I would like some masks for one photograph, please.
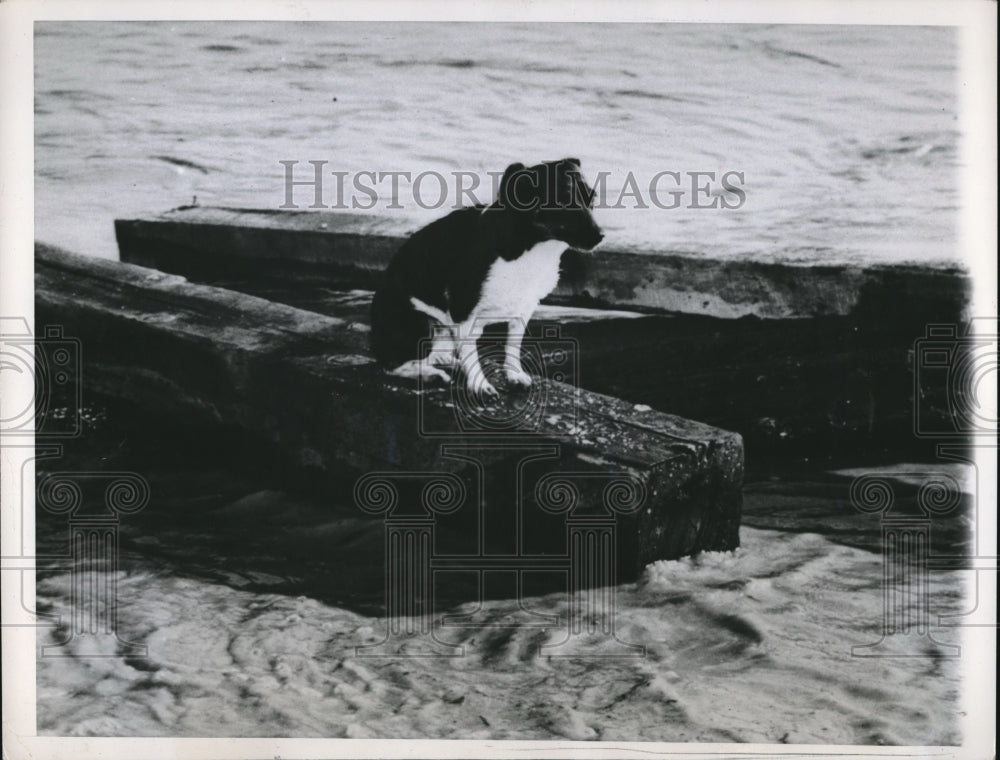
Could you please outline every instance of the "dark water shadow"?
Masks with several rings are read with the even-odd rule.
[[[38,462],[38,480],[53,472],[136,472],[149,483],[150,502],[137,513],[122,516],[118,524],[120,570],[187,577],[251,592],[305,596],[365,615],[384,615],[386,599],[386,523],[381,517],[364,514],[352,501],[356,472],[309,472],[287,462],[271,446],[240,433],[175,426],[166,420],[152,420],[109,401],[94,413],[102,422],[91,426],[80,439],[68,442],[63,457]],[[542,595],[566,589],[566,572],[556,569],[521,573],[494,573],[482,584],[479,574],[458,567],[434,573],[434,608],[440,612],[479,600]],[[467,555],[475,550],[476,516],[468,507],[479,495],[470,488],[466,508],[436,524],[434,553]],[[66,555],[69,549],[68,517],[36,509],[36,543],[40,555]],[[103,484],[82,480],[84,504],[100,511]],[[65,559],[40,566],[38,580],[67,571]],[[565,543],[540,541],[536,535],[532,545],[537,552],[565,553]]]

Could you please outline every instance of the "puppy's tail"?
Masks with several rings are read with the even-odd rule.
[[[410,302],[415,309],[422,312],[444,325],[449,325],[453,324],[450,315],[442,310],[428,304],[415,297],[411,297]]]

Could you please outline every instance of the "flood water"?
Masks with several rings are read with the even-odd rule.
[[[972,471],[961,464],[918,464],[777,476],[746,483],[739,550],[653,563],[635,581],[617,584],[612,614],[618,639],[644,648],[644,656],[608,657],[608,637],[585,642],[571,658],[541,649],[563,641],[573,602],[562,585],[523,594],[521,608],[509,595],[489,595],[481,604],[470,578],[445,572],[434,575],[438,625],[448,616],[473,615],[465,627],[435,625],[436,636],[460,656],[421,658],[359,656],[358,648],[380,642],[385,632],[385,524],[354,506],[350,487],[303,492],[268,459],[251,457],[196,430],[183,436],[133,420],[120,430],[98,412],[95,424],[65,458],[40,463],[40,471],[139,472],[149,483],[150,503],[119,520],[120,558],[113,575],[85,563],[53,560],[38,573],[37,606],[47,624],[38,634],[41,647],[66,642],[62,656],[37,659],[38,731],[48,735],[572,739],[852,744],[959,744],[963,657],[958,657],[962,616],[970,607],[961,590],[967,571],[931,568],[924,584],[884,584],[882,521],[852,504],[850,484],[859,473],[877,476],[892,489],[903,513],[917,515],[925,478],[933,471],[961,489],[950,512],[930,524],[932,556],[968,555],[974,509]],[[117,585],[119,638],[147,650],[130,656],[112,636],[69,636],[74,609],[88,609],[84,590],[111,577]],[[55,557],[69,552],[67,517],[38,510],[38,553]],[[889,636],[885,657],[858,656],[883,639],[887,617],[915,621],[923,615],[931,629]],[[239,467],[222,466],[227,450]],[[538,615],[557,616],[540,626]]]
[[[285,203],[283,160],[300,162],[293,179],[309,180],[311,160],[327,161],[324,171],[365,172],[472,172],[484,178],[477,199],[491,201],[491,173],[512,163],[576,156],[591,179],[606,171],[607,202],[597,215],[609,234],[606,242],[704,255],[825,262],[958,262],[954,227],[958,197],[957,39],[953,29],[923,27],[816,27],[631,24],[265,24],[203,23],[36,24],[36,238],[91,255],[115,257],[112,220],[191,203],[274,209]],[[404,216],[423,222],[440,215],[439,193],[433,177],[416,190],[401,178],[395,205],[389,178],[376,185],[382,200],[371,212]],[[721,199],[692,192],[691,172],[715,172],[693,181],[717,194],[723,172],[741,172],[745,201],[739,209],[689,208]],[[653,206],[648,190],[655,175],[674,171],[656,184],[660,204],[672,206],[671,191],[683,192],[676,209]],[[305,208],[314,201],[311,188],[299,188],[292,200]],[[337,203],[333,176],[328,176],[323,203]],[[450,182],[446,203],[455,203],[455,183]],[[640,201],[621,193],[638,190]]]

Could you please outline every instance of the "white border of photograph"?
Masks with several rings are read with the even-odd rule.
[[[997,198],[996,59],[996,4],[982,0],[883,0],[879,2],[742,2],[738,0],[665,3],[604,0],[565,2],[355,0],[340,2],[204,2],[57,0],[7,0],[0,9],[0,316],[33,318],[33,22],[37,20],[343,20],[590,21],[928,25],[956,26],[960,31],[961,190],[960,245],[976,281],[972,315],[996,315]],[[904,747],[664,744],[648,742],[495,741],[242,739],[54,738],[35,736],[35,628],[11,625],[33,608],[34,571],[8,558],[32,555],[33,546],[21,546],[21,536],[34,536],[33,498],[17,491],[22,465],[30,457],[30,440],[5,441],[0,460],[3,541],[3,744],[5,757],[53,760],[60,758],[182,758],[585,757],[589,758],[671,756],[696,758],[829,756],[966,758],[995,756],[995,627],[963,630],[963,747]],[[981,526],[986,552],[996,556],[996,449],[980,449],[979,467],[985,487],[980,496],[986,523]],[[17,410],[30,404],[34,384],[4,372],[0,404]],[[979,602],[990,605],[989,616],[996,621],[995,592]],[[901,187],[900,194],[920,191]]]

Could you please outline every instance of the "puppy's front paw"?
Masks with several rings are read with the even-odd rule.
[[[467,383],[467,388],[468,392],[471,396],[486,400],[495,399],[499,397],[499,393],[495,387],[484,377],[481,375],[477,378],[470,378]]]
[[[533,382],[533,377],[520,368],[505,367],[504,374],[508,382],[514,385],[524,387],[530,387]]]

